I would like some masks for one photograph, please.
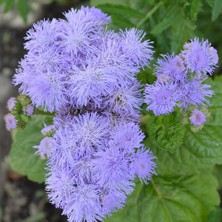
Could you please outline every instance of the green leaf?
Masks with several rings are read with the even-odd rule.
[[[12,168],[17,172],[23,175],[26,175],[29,179],[40,183],[45,181],[45,161],[41,159],[38,155],[35,154],[36,150],[32,147],[35,145],[38,145],[43,137],[40,131],[43,127],[43,120],[45,123],[49,123],[52,121],[52,117],[40,115],[35,115],[32,119],[27,125],[24,129],[18,129],[13,132],[13,141],[9,157],[9,161]]]
[[[218,181],[218,189],[221,189],[222,187],[222,165],[216,165],[214,169],[214,173]]]
[[[126,206],[111,217],[105,220],[105,222],[121,222],[125,221],[130,222],[147,222],[151,221],[160,222],[206,222],[209,214],[215,206],[219,204],[219,196],[216,190],[217,182],[214,176],[209,171],[205,171],[195,175],[172,177],[156,177],[147,185],[138,184],[135,191],[128,199]]]
[[[220,0],[214,0],[212,11],[212,21],[215,21],[217,19],[221,12],[222,8],[222,1]]]
[[[135,26],[127,19],[121,16],[117,15],[112,15],[112,24],[116,26],[117,27],[118,27],[117,31],[118,29],[119,31],[119,28],[125,29],[123,28],[131,28]]]
[[[14,5],[14,0],[8,0],[4,2],[6,3],[5,4],[4,11],[7,12],[13,9]]]
[[[183,124],[181,124],[181,121],[177,115],[177,113],[172,113],[172,114],[165,116],[153,117],[149,118],[148,122],[147,123],[148,141],[150,141],[150,147],[157,147],[162,149],[166,149],[168,151],[172,152],[179,148],[183,142],[184,135],[185,131]]]
[[[208,217],[208,218],[207,222],[221,222],[222,220],[222,209],[219,207],[215,207],[210,213]]]
[[[25,22],[27,21],[27,17],[29,10],[29,5],[27,0],[18,0],[17,7],[18,7],[18,11],[21,16]]]
[[[173,6],[166,15],[164,19],[153,28],[151,32],[154,35],[158,35],[160,34],[169,27],[173,25],[175,22],[176,20],[177,22],[177,17],[178,17],[180,12],[180,8],[176,7],[178,6]]]
[[[129,0],[120,0],[122,1],[116,0],[91,0],[90,3],[92,6],[97,6],[103,4],[107,4],[120,5],[129,6],[128,1]]]
[[[197,16],[201,8],[202,4],[201,5],[201,0],[193,0],[191,3],[190,12],[191,18],[194,22],[195,21],[197,20]]]
[[[144,16],[143,14],[129,7],[120,5],[103,4],[102,5],[98,5],[97,8],[101,9],[104,12],[110,15],[119,15],[123,17],[125,17],[129,19],[130,18],[143,18]]]

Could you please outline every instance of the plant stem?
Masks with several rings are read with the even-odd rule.
[[[153,9],[149,11],[143,19],[139,22],[138,23],[136,26],[136,28],[138,28],[148,20],[155,12],[163,3],[162,1],[158,3]]]

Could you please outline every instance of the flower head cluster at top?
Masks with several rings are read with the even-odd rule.
[[[168,114],[174,111],[175,107],[180,107],[181,111],[191,109],[192,111],[190,118],[191,123],[195,126],[201,126],[206,120],[205,113],[200,109],[209,104],[208,98],[212,96],[214,92],[210,89],[210,85],[202,83],[208,78],[207,74],[212,75],[213,72],[218,62],[218,55],[216,49],[212,47],[208,41],[201,41],[197,38],[195,38],[189,42],[184,44],[184,49],[177,55],[162,55],[162,59],[158,59],[155,71],[157,78],[156,82],[151,85],[147,84],[145,88],[145,101],[147,104],[147,110],[153,111],[155,115]]]
[[[144,40],[144,33],[135,29],[130,29],[117,33],[108,30],[103,26],[110,22],[110,17],[95,8],[82,7],[79,11],[72,9],[64,14],[65,18],[41,21],[33,26],[27,33],[25,47],[28,52],[20,63],[20,67],[17,71],[14,80],[15,85],[20,85],[20,92],[28,96],[36,108],[42,108],[46,111],[55,113],[53,125],[47,126],[41,131],[45,137],[36,148],[38,154],[42,157],[47,156],[48,175],[46,181],[48,195],[52,203],[63,210],[63,214],[67,215],[69,221],[76,222],[93,222],[102,219],[123,206],[126,201],[126,196],[132,192],[135,184],[133,180],[137,177],[143,182],[147,183],[155,172],[154,157],[150,150],[145,149],[142,143],[144,136],[139,125],[140,113],[140,107],[143,102],[140,83],[135,76],[143,66],[148,66],[153,54],[152,47],[149,41]]]

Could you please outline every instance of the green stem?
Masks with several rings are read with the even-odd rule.
[[[162,1],[158,3],[153,9],[149,11],[143,19],[139,22],[138,23],[136,26],[136,28],[138,28],[148,20],[155,12],[163,3]]]
[[[39,115],[44,115],[51,116],[55,116],[55,113],[45,112],[41,110],[37,109],[36,109],[34,113],[34,114]]]

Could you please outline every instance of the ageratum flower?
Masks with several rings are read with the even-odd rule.
[[[147,84],[145,88],[145,101],[147,105],[147,110],[151,110],[153,111],[155,115],[168,114],[174,111],[174,108],[177,104],[180,99],[180,95],[178,92],[178,88],[177,84],[170,82],[164,83],[156,81],[153,85],[151,85]]]
[[[206,121],[206,117],[204,113],[200,110],[194,109],[196,110],[193,110],[191,115],[189,119],[190,119],[191,123],[195,126],[199,126],[203,125]]]
[[[188,81],[182,85],[180,89],[181,93],[181,102],[180,106],[183,108],[188,108],[188,107],[193,105],[204,106],[209,105],[209,101],[208,98],[212,97],[213,93],[214,92],[210,89],[211,87],[211,86],[207,84],[202,84],[202,82],[198,80],[191,80],[193,81]]]
[[[152,154],[148,153],[139,156],[140,150],[143,150],[142,140],[145,138],[138,124],[140,108],[143,102],[140,83],[135,79],[141,67],[148,66],[153,54],[151,42],[145,39],[145,33],[132,29],[117,32],[109,31],[103,26],[110,22],[110,17],[95,8],[83,7],[79,10],[72,9],[64,14],[65,18],[59,20],[53,19],[52,21],[44,20],[36,24],[27,32],[25,47],[28,51],[16,72],[14,79],[14,85],[20,85],[19,90],[31,98],[31,103],[37,108],[42,108],[46,111],[55,112],[53,126],[45,127],[41,132],[46,136],[36,148],[39,155],[47,158],[48,176],[46,180],[48,196],[51,202],[63,210],[63,214],[67,215],[69,221],[82,222],[94,222],[110,215],[125,204],[127,195],[131,193],[135,185],[134,180],[138,175],[142,181],[147,182],[154,170],[155,164],[147,166],[142,174],[132,168],[138,161],[141,170],[146,159],[149,164],[152,159]],[[25,106],[24,113],[29,113]]]
[[[96,220],[101,220],[102,210],[100,200],[101,191],[96,185],[83,183],[79,185],[76,184],[76,180],[72,173],[72,170],[68,170],[63,168],[55,168],[50,170],[50,174],[46,181],[47,185],[46,190],[47,190],[50,201],[58,207],[63,209],[63,214],[67,215],[68,221],[73,222],[73,221],[77,222],[81,222],[85,221],[90,222],[96,222]]]
[[[218,55],[216,49],[212,47],[210,43],[206,40],[207,41],[201,41],[197,38],[192,39],[189,43],[184,44],[184,49],[181,53],[185,61],[187,68],[188,69],[192,72],[196,72],[200,75],[201,73],[208,74],[206,73],[212,74],[218,62]]]
[[[23,111],[25,115],[30,116],[34,113],[34,106],[31,104],[30,104],[25,107],[23,107]]]
[[[52,112],[60,109],[67,100],[67,97],[64,92],[64,82],[63,78],[61,74],[64,71],[58,67],[60,62],[58,56],[56,59],[56,54],[50,53],[51,56],[47,55],[48,60],[42,55],[39,55],[39,60],[41,56],[43,56],[41,61],[45,61],[42,64],[37,62],[37,60],[33,60],[29,61],[30,58],[28,53],[25,59],[21,61],[19,70],[18,68],[16,74],[14,77],[14,84],[16,85],[21,84],[19,90],[24,94],[28,95],[31,99],[33,104],[37,107],[42,107],[46,110]],[[46,66],[45,62],[49,63]],[[52,63],[49,62],[52,61]]]
[[[143,148],[141,149],[140,149],[135,153],[135,157],[133,159],[132,165],[132,169],[139,178],[141,182],[148,183],[150,180],[153,174],[156,174],[155,169],[156,165],[154,161],[152,160],[155,158],[150,150],[146,150]]]
[[[42,158],[49,157],[51,153],[52,149],[53,139],[50,137],[46,137],[44,138],[43,138],[38,146],[35,146],[33,147],[37,149],[36,155],[37,154]]]
[[[90,157],[95,154],[98,149],[103,149],[105,144],[106,139],[109,134],[110,129],[110,125],[106,118],[100,116],[96,113],[86,113],[73,118],[70,117],[66,124],[65,122],[63,127],[62,124],[56,131],[53,137],[55,141],[53,145],[54,153],[57,155],[51,158],[55,158],[55,162],[62,165],[66,162],[72,165],[75,160],[79,160],[82,157]]]
[[[136,79],[133,81],[128,83],[128,85],[120,85],[115,88],[112,94],[108,96],[106,101],[105,102],[107,109],[111,112],[113,112],[122,117],[126,117],[127,116],[131,117],[135,120],[139,118],[140,116],[140,108],[143,102],[143,98],[141,90],[141,85]]]
[[[173,55],[162,55],[162,58],[157,60],[157,64],[155,68],[155,70],[157,77],[158,81],[162,82],[171,81],[179,82],[184,81],[187,77],[188,75],[185,69],[186,69],[184,62],[180,56],[172,54]]]
[[[118,149],[122,150],[122,151],[127,153],[127,155],[130,153],[134,153],[135,150],[133,149],[138,148],[142,147],[141,146],[142,141],[144,140],[145,136],[141,130],[139,125],[134,122],[130,121],[125,121],[125,119],[120,119],[115,125],[110,133],[110,146],[113,147],[118,147]]]
[[[9,114],[11,113],[7,114],[4,118],[6,126],[6,129],[10,131],[17,128],[17,122],[18,122],[15,117],[11,114]]]
[[[12,97],[8,99],[7,103],[7,107],[9,111],[11,111],[15,108],[16,102],[16,98],[14,97]]]
[[[73,107],[81,109],[86,106],[91,106],[95,108],[99,108],[103,107],[103,102],[117,89],[121,86],[128,87],[130,82],[135,81],[135,75],[139,72],[139,68],[149,64],[153,54],[152,47],[149,41],[144,40],[144,33],[133,29],[124,31],[123,30],[120,34],[105,30],[104,25],[110,22],[110,18],[99,10],[94,8],[82,7],[81,10],[71,10],[65,14],[65,19],[58,20],[54,19],[52,21],[44,20],[36,24],[28,31],[26,39],[25,47],[28,51],[16,72],[14,79],[14,85],[20,85],[19,91],[31,97],[32,102],[37,108],[40,107],[47,111],[51,112],[55,111],[61,113],[66,106],[67,110]]]
[[[145,34],[142,30],[136,30],[135,28],[124,31],[121,32],[122,40],[120,44],[123,52],[126,57],[129,61],[130,66],[132,64],[140,68],[141,67],[148,66],[150,61],[152,58],[153,52],[151,44],[148,40],[144,40]]]
[[[76,117],[66,116],[56,117],[55,121],[58,129],[54,133],[50,142],[50,155],[48,155],[48,167],[49,175],[46,181],[48,194],[52,203],[63,209],[63,213],[67,215],[69,221],[95,221],[103,217],[112,215],[111,213],[124,205],[126,201],[126,196],[132,192],[135,185],[134,180],[137,175],[143,181],[147,182],[151,175],[155,173],[153,159],[151,151],[145,153],[142,143],[144,136],[137,123],[127,121],[123,119],[119,122],[98,113],[88,113],[77,115]],[[140,171],[144,166],[143,174],[132,166],[139,166]],[[138,155],[141,151],[144,155]],[[148,165],[143,162],[147,161]]]

